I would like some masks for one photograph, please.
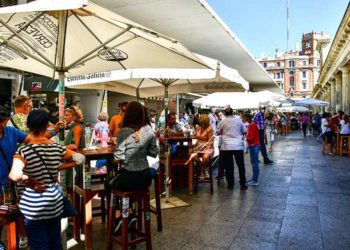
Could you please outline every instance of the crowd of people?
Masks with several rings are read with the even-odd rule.
[[[245,190],[250,186],[259,186],[259,151],[265,164],[274,164],[267,153],[273,151],[273,145],[276,135],[286,135],[289,126],[301,127],[304,137],[309,133],[324,139],[323,154],[327,145],[329,155],[333,155],[334,139],[335,133],[350,136],[349,116],[340,111],[332,116],[330,113],[317,114],[286,114],[269,112],[262,105],[257,112],[234,112],[232,108],[228,107],[221,111],[211,108],[208,114],[189,115],[185,113],[179,117],[174,113],[165,114],[157,120],[154,115],[150,116],[147,109],[138,101],[119,103],[119,113],[112,117],[108,123],[108,114],[103,112],[98,115],[99,122],[93,126],[92,139],[101,147],[107,147],[115,143],[114,164],[118,164],[120,169],[119,173],[106,181],[106,190],[115,189],[122,191],[140,191],[149,187],[154,173],[149,167],[147,156],[156,157],[162,145],[157,144],[157,138],[165,137],[188,136],[196,139],[191,156],[199,172],[200,178],[207,178],[210,165],[214,156],[214,147],[219,146],[219,169],[217,178],[221,178],[225,175],[228,189],[234,189],[234,161],[238,166],[240,190]],[[1,191],[0,198],[3,203],[19,203],[19,208],[24,216],[24,220],[18,222],[20,240],[19,247],[24,248],[28,244],[31,249],[62,249],[61,236],[61,213],[63,208],[62,197],[56,188],[59,178],[64,176],[61,182],[69,196],[73,191],[73,178],[81,176],[84,165],[84,156],[76,151],[84,149],[89,142],[85,141],[84,115],[77,104],[66,108],[64,123],[51,121],[48,111],[41,109],[33,110],[32,101],[26,96],[18,96],[14,102],[14,115],[5,107],[0,106],[0,183]],[[253,175],[247,181],[245,166],[244,154],[249,152]],[[116,209],[114,233],[120,233],[122,219],[121,208]],[[65,127],[65,137],[64,146],[57,143],[58,130]],[[170,147],[172,158],[178,154],[178,145],[174,142]],[[130,208],[131,224],[137,222]],[[0,242],[0,249],[5,247]]]

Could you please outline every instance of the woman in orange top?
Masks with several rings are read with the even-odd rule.
[[[194,158],[194,159],[201,168],[201,178],[208,177],[208,173],[207,170],[210,166],[210,160],[213,156],[214,150],[214,141],[213,130],[210,124],[209,117],[205,114],[201,114],[199,120],[199,125],[196,130],[195,133],[195,137],[197,140],[197,142],[194,149],[194,152],[197,153]]]

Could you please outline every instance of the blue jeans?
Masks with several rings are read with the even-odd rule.
[[[260,148],[263,158],[264,158],[264,162],[268,161],[269,160],[266,149],[265,142],[265,133],[264,129],[259,129],[259,134]]]
[[[55,218],[46,220],[32,220],[24,219],[24,224],[28,239],[29,248],[32,250],[62,250],[61,237],[61,220],[60,216]]]
[[[259,154],[260,146],[249,146],[250,158],[251,163],[253,172],[252,180],[255,182],[258,182],[259,172],[259,160],[258,158]]]

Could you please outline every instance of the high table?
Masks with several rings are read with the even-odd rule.
[[[80,196],[83,197],[85,213],[84,220],[85,245],[85,249],[92,249],[93,242],[92,241],[92,198],[96,195],[96,191],[93,187],[91,181],[91,160],[109,159],[113,158],[113,154],[116,148],[112,146],[111,147],[98,149],[89,149],[79,150],[78,152],[82,154],[86,157],[86,163],[88,164],[88,168],[84,168],[83,173],[83,183],[78,183],[74,185],[74,193],[73,193],[75,205],[80,205]],[[77,241],[80,239],[80,217],[76,216],[74,219],[74,237]],[[79,208],[81,206],[75,206]]]
[[[193,166],[191,158],[192,148],[192,140],[195,138],[189,137],[180,137],[176,136],[178,137],[168,137],[163,139],[166,140],[166,145],[177,144],[178,144],[180,150],[178,153],[177,157],[173,157],[169,154],[168,160],[168,164],[169,168],[167,171],[168,176],[171,182],[169,186],[169,192],[171,195],[172,189],[173,180],[172,171],[172,167],[179,166],[186,166],[188,169],[188,191],[189,195],[192,195],[193,191]]]

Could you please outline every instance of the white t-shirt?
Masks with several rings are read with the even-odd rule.
[[[340,134],[350,134],[350,127],[348,122],[346,125],[344,119],[343,121],[342,119],[343,123],[340,122],[341,126],[340,130]]]
[[[247,133],[247,130],[241,119],[237,118],[233,116],[228,116],[225,120],[221,121],[218,126],[217,129],[218,134],[220,134],[222,138],[222,143],[221,150],[242,150],[244,149],[244,145],[242,137],[242,135]]]
[[[332,130],[328,127],[327,127],[329,123],[328,122],[326,118],[322,118],[321,125],[321,129],[323,134],[324,133],[328,131],[330,131]]]

